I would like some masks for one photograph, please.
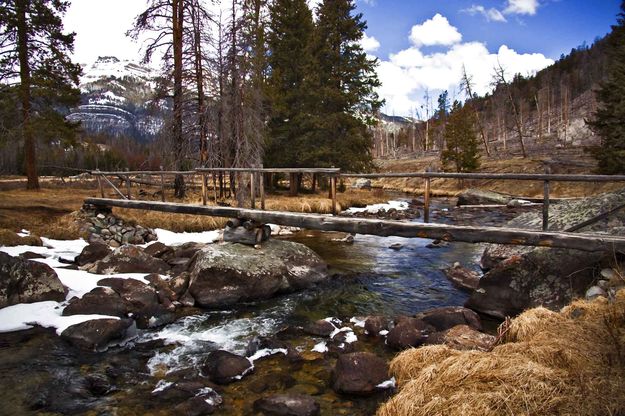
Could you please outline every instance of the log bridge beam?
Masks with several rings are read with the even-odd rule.
[[[587,234],[492,227],[480,227],[422,223],[358,218],[339,217],[327,215],[272,211],[266,211],[227,207],[145,201],[96,198],[87,198],[84,203],[104,207],[116,207],[174,213],[211,216],[252,220],[261,223],[269,223],[311,229],[383,236],[396,236],[410,238],[421,238],[478,243],[482,242],[514,245],[535,246],[592,251],[625,252],[625,238],[600,234]]]

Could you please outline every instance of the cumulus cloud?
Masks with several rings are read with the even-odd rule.
[[[535,15],[539,6],[538,0],[508,0],[507,7],[502,11],[506,14]]]
[[[457,28],[451,25],[447,18],[437,13],[434,17],[421,24],[416,25],[411,28],[410,39],[413,44],[418,47],[423,46],[428,46],[441,45],[445,46],[452,45],[461,41],[462,37]]]
[[[495,8],[491,8],[487,9],[481,5],[473,5],[469,8],[461,11],[469,14],[474,15],[479,14],[486,18],[487,21],[502,22],[507,22],[507,20],[500,10]]]
[[[519,53],[505,45],[500,46],[496,52],[490,52],[483,42],[455,42],[442,51],[426,53],[420,47],[426,44],[414,42],[413,46],[390,55],[388,60],[381,61],[377,71],[382,84],[378,92],[386,101],[384,111],[390,114],[410,115],[417,111],[423,114],[424,94],[427,89],[435,104],[437,95],[444,90],[449,90],[451,98],[463,99],[464,95],[459,90],[463,64],[474,83],[474,91],[482,96],[493,89],[491,85],[495,66],[500,62],[510,79],[515,74],[530,75],[552,64],[552,60],[539,53]]]
[[[380,43],[379,42],[375,37],[371,36],[371,37],[364,33],[363,37],[360,42],[360,44],[364,50],[364,51],[369,53],[374,52],[380,47]]]

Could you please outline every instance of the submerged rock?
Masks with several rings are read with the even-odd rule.
[[[298,394],[276,394],[255,401],[253,405],[254,411],[262,414],[266,416],[315,416],[320,414],[320,405],[310,396]]]
[[[195,300],[196,304],[203,307],[223,307],[240,302],[268,298],[278,293],[289,292],[310,287],[328,278],[326,264],[311,250],[304,245],[292,242],[276,240],[268,240],[258,249],[241,244],[226,243],[207,246],[196,254],[189,269],[190,275],[189,292]]]
[[[458,288],[471,291],[476,289],[479,283],[480,275],[476,272],[463,267],[459,263],[455,263],[453,266],[445,269],[443,271],[446,277]]]
[[[355,353],[343,354],[339,356],[332,376],[332,388],[339,393],[359,395],[369,395],[381,389],[380,385],[389,379],[389,369],[386,361],[372,353],[366,352],[357,352]]]
[[[303,331],[308,334],[311,335],[325,337],[329,337],[337,328],[330,322],[324,319],[323,319],[310,323],[303,327]]]
[[[61,337],[77,347],[88,350],[97,350],[105,347],[112,341],[122,339],[126,336],[126,331],[132,324],[132,320],[126,319],[95,319],[73,325],[67,328],[61,333]]]
[[[59,279],[55,271],[47,265],[39,262],[27,260],[17,257],[13,257],[3,252],[0,252],[0,308],[21,303],[31,303],[45,301],[62,301],[66,298],[67,290]]]

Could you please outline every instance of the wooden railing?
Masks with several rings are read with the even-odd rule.
[[[425,172],[381,173],[342,173],[336,168],[203,168],[190,171],[125,171],[113,172],[91,171],[97,177],[101,195],[104,199],[103,179],[124,199],[130,199],[130,175],[153,175],[160,176],[161,196],[162,202],[165,202],[165,175],[201,175],[203,205],[207,205],[208,196],[207,175],[213,175],[214,182],[216,173],[231,175],[235,173],[241,174],[250,173],[251,207],[255,210],[256,202],[256,185],[260,194],[261,209],[265,210],[265,174],[285,173],[291,175],[291,181],[295,174],[301,174],[324,175],[330,177],[330,197],[332,201],[332,214],[337,215],[337,178],[368,178],[372,179],[395,178],[424,178],[424,222],[429,223],[431,184],[432,179],[510,180],[521,181],[538,181],[543,182],[542,230],[547,230],[549,224],[550,184],[557,181],[606,183],[607,182],[625,182],[625,175],[586,175],[552,174],[547,171],[541,174],[509,173],[471,173]],[[615,207],[565,231],[574,231],[585,226],[595,223],[608,215],[625,207],[625,205]],[[106,176],[116,176],[125,180],[127,189],[125,196]],[[216,187],[214,183],[214,199],[217,203]]]

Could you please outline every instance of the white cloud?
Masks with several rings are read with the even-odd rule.
[[[539,6],[538,0],[508,0],[508,6],[502,11],[506,14],[535,15]]]
[[[380,47],[380,43],[379,42],[376,38],[372,36],[370,38],[365,32],[360,42],[360,44],[365,52],[374,52]]]
[[[491,8],[487,9],[481,5],[473,5],[469,8],[461,11],[473,15],[480,14],[485,17],[487,21],[504,22],[508,22],[502,12],[495,8]]]
[[[445,46],[452,45],[461,41],[462,37],[457,28],[451,25],[447,18],[437,13],[433,18],[425,21],[424,23],[413,26],[411,30],[410,37],[411,42],[417,47],[424,46],[444,45]]]
[[[474,91],[482,96],[493,89],[491,85],[495,66],[500,62],[510,79],[516,74],[530,75],[552,64],[552,60],[539,53],[521,54],[505,45],[500,46],[496,52],[492,53],[487,49],[485,44],[480,42],[456,42],[443,51],[432,53],[424,53],[418,44],[390,55],[389,59],[381,62],[378,68],[378,74],[382,84],[378,92],[386,101],[383,111],[390,114],[409,115],[415,110],[422,111],[423,97],[426,90],[430,91],[431,100],[435,103],[437,95],[444,90],[449,90],[451,99],[465,97],[459,91],[463,64],[474,83]],[[454,92],[458,93],[454,98]]]

